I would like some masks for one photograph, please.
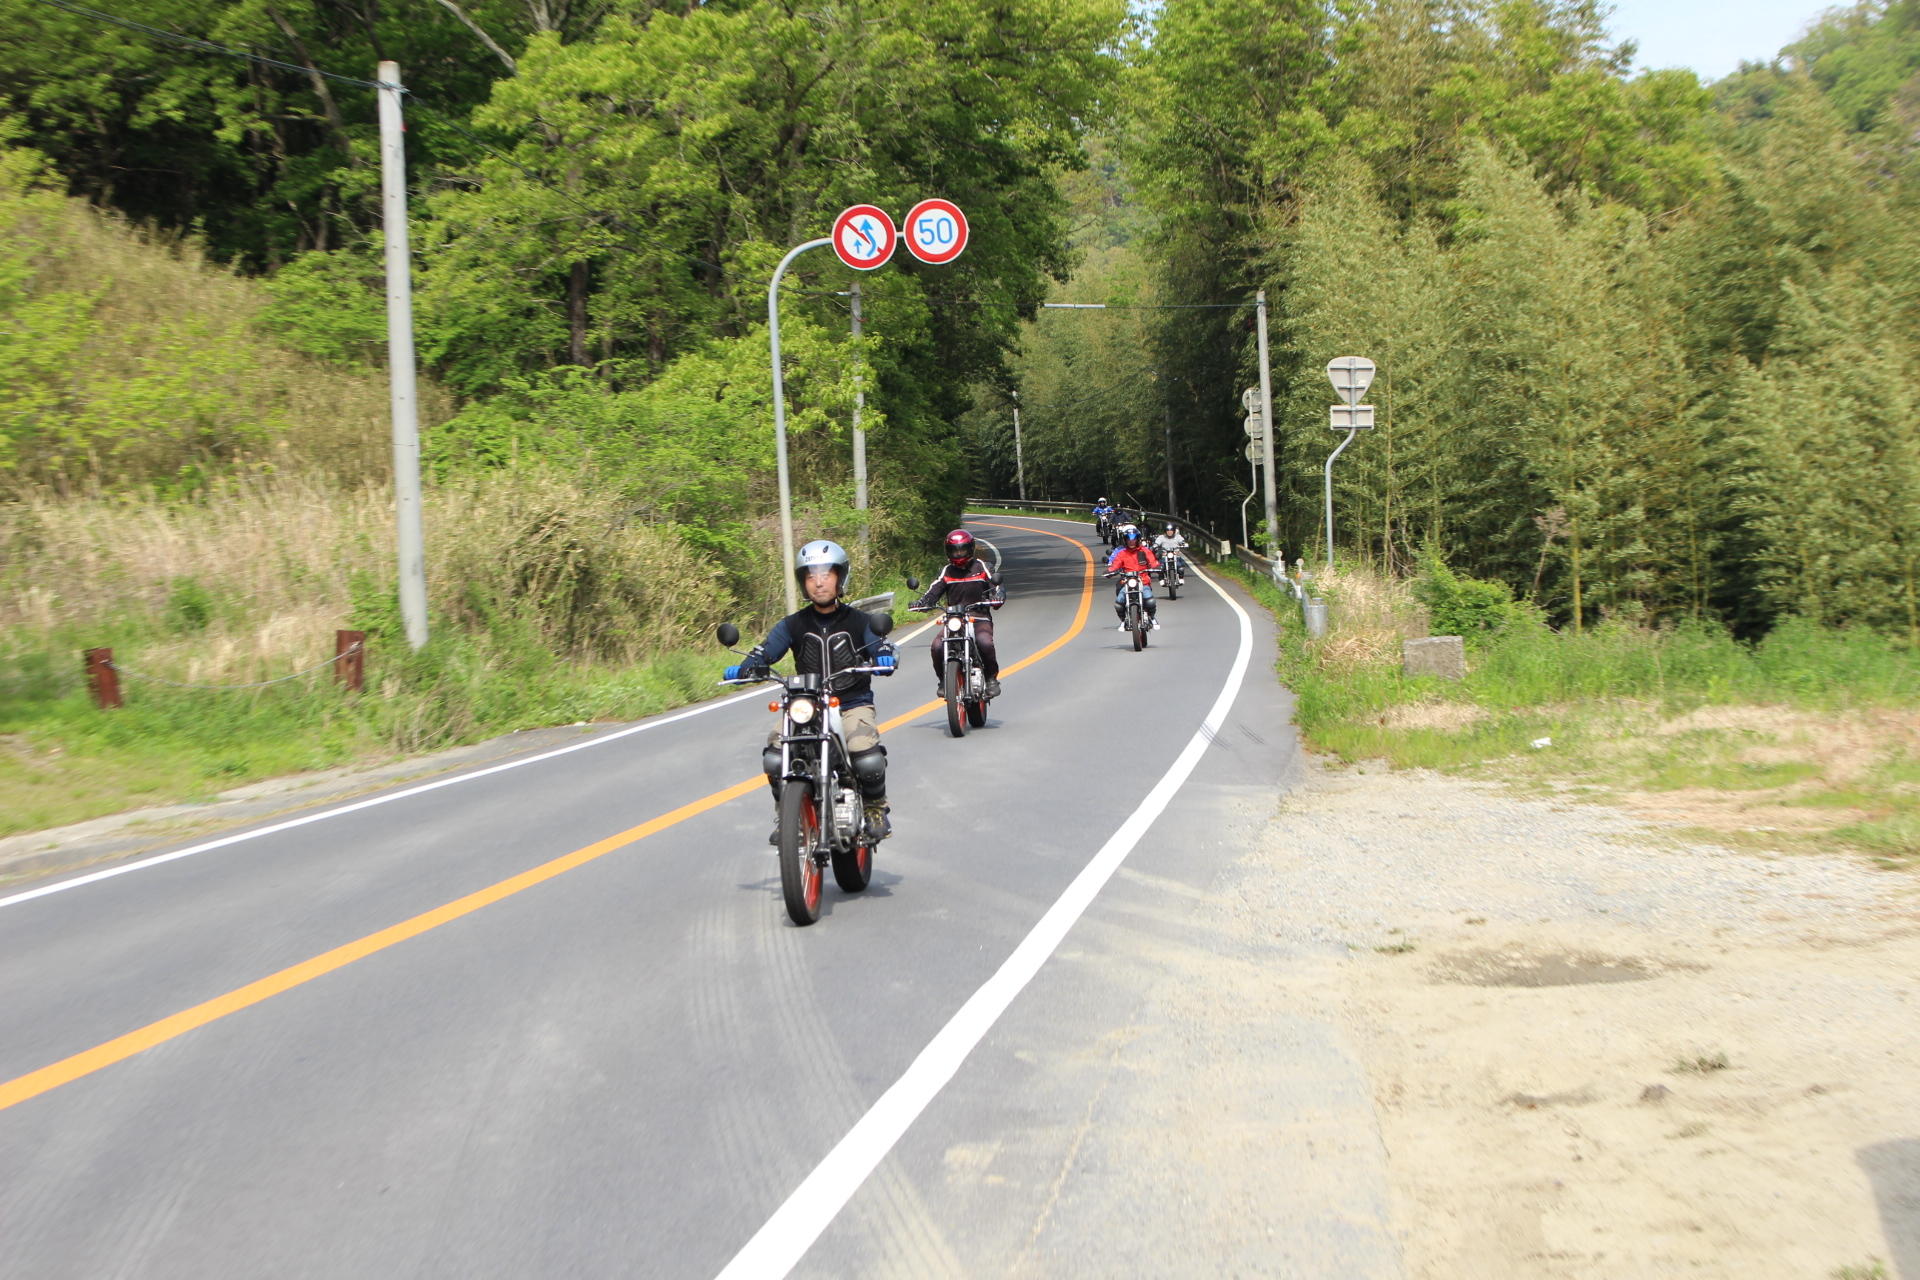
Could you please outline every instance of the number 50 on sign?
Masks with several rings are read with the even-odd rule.
[[[944,199],[930,198],[917,203],[907,214],[902,228],[910,252],[920,260],[932,265],[946,264],[957,258],[966,245],[969,232],[967,220],[957,205]]]

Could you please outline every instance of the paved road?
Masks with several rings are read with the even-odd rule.
[[[998,625],[1007,687],[986,729],[949,740],[921,638],[903,647],[902,673],[880,687],[896,823],[865,895],[828,890],[822,922],[802,930],[785,921],[757,756],[769,719],[760,693],[609,732],[578,748],[372,802],[56,892],[0,898],[0,1271],[17,1276],[599,1276],[828,1275],[1185,1274],[1388,1275],[1397,1265],[1382,1228],[1380,1178],[1363,1140],[1337,1163],[1282,1148],[1272,1161],[1299,1163],[1296,1195],[1243,1208],[1238,1222],[1190,1213],[1196,1189],[1178,1185],[1139,1117],[1168,1113],[1205,1055],[1167,1040],[1168,956],[1206,955],[1203,916],[1300,764],[1265,625],[1201,583],[1161,607],[1164,627],[1141,654],[1118,632],[1084,539],[1064,522],[998,517],[973,526],[1003,551],[1011,599]],[[1370,1122],[1362,1082],[1320,1027],[1245,1027],[1224,1052],[1274,1054],[1266,1092],[1307,1121]],[[1118,1043],[1145,1045],[1117,1069]]]

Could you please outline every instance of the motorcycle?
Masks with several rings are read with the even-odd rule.
[[[1152,623],[1145,610],[1141,579],[1143,574],[1130,570],[1120,570],[1120,575],[1124,579],[1122,601],[1124,629],[1132,633],[1134,651],[1139,651],[1148,646],[1148,636]],[[1114,573],[1107,573],[1106,577],[1113,577]]]
[[[1111,516],[1107,514],[1101,514],[1096,519],[1096,535],[1103,544],[1109,543],[1113,525]]]
[[[1162,591],[1168,600],[1176,599],[1179,586],[1184,584],[1186,563],[1183,555],[1177,551],[1170,551],[1162,554],[1160,571]]]
[[[831,646],[820,663],[826,674],[748,673],[719,681],[730,685],[780,684],[780,699],[768,706],[782,715],[780,738],[781,767],[777,848],[785,908],[796,926],[812,925],[819,919],[825,871],[830,865],[839,888],[850,894],[863,891],[871,881],[874,851],[879,839],[865,825],[863,802],[844,739],[838,698],[833,692],[836,676],[865,674],[892,675],[893,665],[848,665],[834,668]],[[721,644],[731,650],[740,640],[737,627],[727,622],[715,632]],[[883,638],[893,629],[890,615],[873,614],[870,629]]]
[[[942,605],[940,622],[943,651],[942,695],[945,702],[950,737],[963,738],[969,729],[985,726],[989,701],[985,671],[974,634],[976,619],[985,615],[991,606],[985,603],[970,605]]]

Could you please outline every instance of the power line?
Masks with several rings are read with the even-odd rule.
[[[39,0],[39,2],[75,15],[115,25],[184,46],[306,75],[316,75],[326,79],[369,89],[398,88],[384,83],[322,70],[315,67],[287,62],[232,48],[199,38],[165,30],[65,0]]]

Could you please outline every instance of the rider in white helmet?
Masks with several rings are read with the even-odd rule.
[[[822,539],[804,544],[795,555],[795,575],[809,604],[775,623],[764,640],[748,652],[739,673],[763,672],[791,651],[797,673],[824,674],[829,653],[835,670],[864,664],[870,654],[874,665],[892,669],[896,649],[873,631],[867,614],[843,602],[850,566],[848,554],[838,543]],[[832,691],[839,696],[842,725],[850,763],[862,791],[867,826],[876,840],[891,832],[886,789],[886,749],[880,743],[871,676],[863,673],[835,675]],[[777,804],[781,782],[780,732],[776,729],[770,736],[762,761]],[[777,843],[778,827],[768,842]]]

